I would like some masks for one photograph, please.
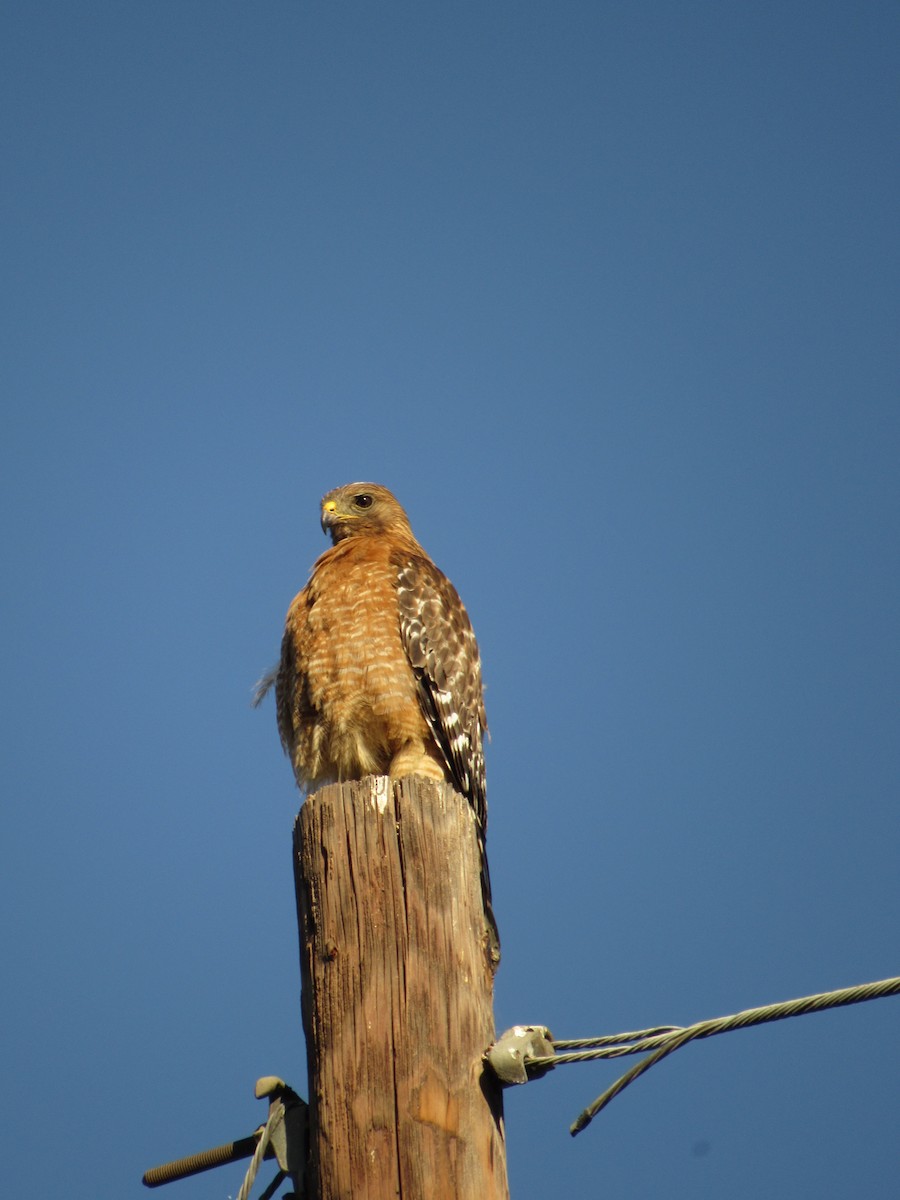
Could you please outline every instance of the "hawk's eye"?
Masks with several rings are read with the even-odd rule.
[[[354,497],[354,503],[357,508],[363,509],[367,509],[371,507],[373,503],[373,497],[368,494],[361,494]]]

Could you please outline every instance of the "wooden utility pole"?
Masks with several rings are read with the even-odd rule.
[[[483,1069],[482,1054],[494,1038],[492,1003],[493,974],[482,903],[478,852],[471,808],[450,786],[413,777],[394,784],[382,776],[324,788],[305,801],[295,824],[295,873],[301,945],[302,1003],[309,1072],[310,1166],[306,1195],[316,1200],[508,1200],[501,1090],[493,1075]]]

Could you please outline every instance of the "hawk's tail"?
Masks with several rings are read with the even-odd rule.
[[[492,972],[496,971],[501,957],[499,933],[492,905],[491,885],[484,832],[481,822],[477,822],[477,835],[480,863],[480,871],[481,887],[487,934],[487,948]]]

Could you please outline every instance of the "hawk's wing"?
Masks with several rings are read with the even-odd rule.
[[[421,706],[455,787],[471,803],[483,834],[487,820],[483,736],[486,726],[479,651],[468,615],[453,585],[427,557],[404,552],[398,561],[398,603],[402,642],[416,676]]]

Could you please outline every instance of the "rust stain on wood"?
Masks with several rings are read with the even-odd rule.
[[[460,1107],[458,1097],[448,1093],[446,1084],[441,1082],[434,1074],[429,1073],[422,1085],[414,1091],[411,1107],[411,1114],[415,1120],[432,1125],[453,1137],[458,1135],[460,1123]]]

